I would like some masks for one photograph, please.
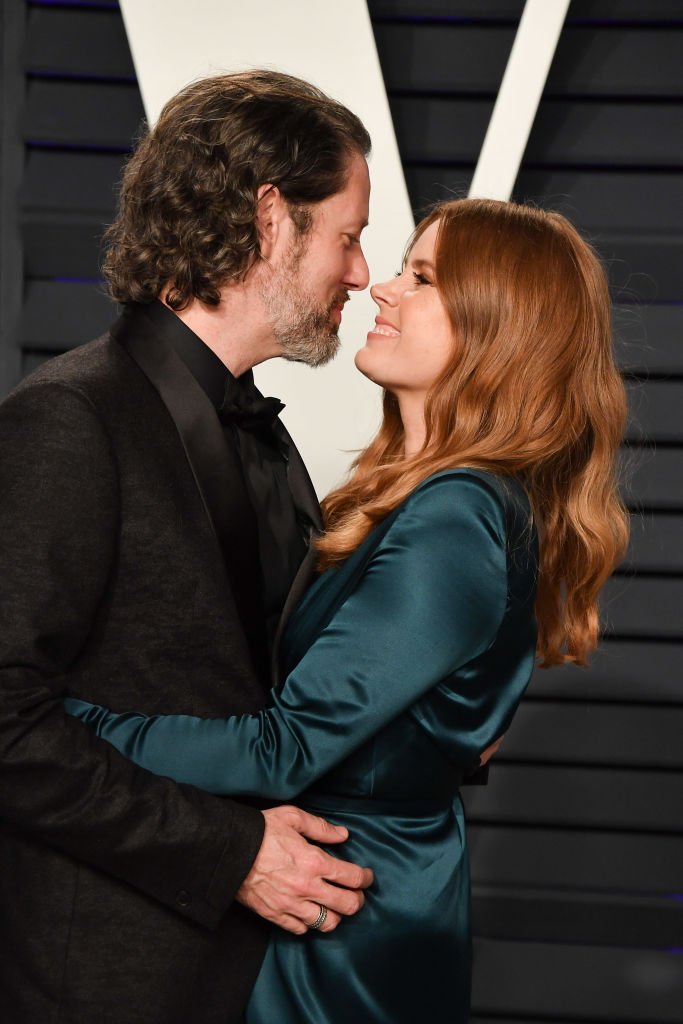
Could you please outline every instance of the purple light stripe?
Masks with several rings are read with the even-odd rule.
[[[29,0],[28,7],[54,7],[67,9],[72,8],[89,8],[95,10],[120,10],[117,0],[109,0],[109,2],[100,3],[96,3],[91,0]]]
[[[105,284],[104,279],[100,278],[65,277],[55,277],[50,279],[53,283],[66,284],[100,285],[100,286]]]
[[[28,79],[62,80],[67,81],[86,81],[105,84],[109,83],[137,85],[137,78],[133,75],[104,75],[93,72],[56,71],[33,69],[28,69],[26,73]]]
[[[25,139],[25,144],[30,148],[54,151],[81,152],[126,155],[132,151],[132,146],[129,144],[114,144],[110,145],[84,142],[80,143],[73,143],[34,139]]]

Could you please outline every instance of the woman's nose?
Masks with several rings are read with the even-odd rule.
[[[395,305],[397,297],[395,285],[396,279],[391,279],[386,282],[376,283],[371,286],[370,291],[371,296],[377,305]]]

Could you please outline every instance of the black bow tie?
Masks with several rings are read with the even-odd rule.
[[[257,433],[266,430],[270,430],[279,414],[285,406],[279,399],[272,397],[263,397],[253,385],[247,388],[243,386],[233,378],[228,381],[223,401],[218,412],[219,417],[223,423],[233,423],[240,427]]]

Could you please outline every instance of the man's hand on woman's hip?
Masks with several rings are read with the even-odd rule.
[[[343,916],[355,914],[364,904],[363,890],[373,883],[372,871],[334,857],[306,840],[327,844],[344,842],[348,836],[347,830],[293,806],[282,806],[263,811],[266,823],[262,845],[251,869],[237,893],[238,901],[267,920],[295,934],[304,934],[319,918],[321,907],[326,907],[328,912],[319,930],[326,932],[334,930]]]

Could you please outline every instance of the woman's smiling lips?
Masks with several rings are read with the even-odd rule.
[[[400,336],[400,331],[382,317],[376,317],[375,322],[375,328],[369,332],[369,335],[378,335],[378,336],[394,338]]]

